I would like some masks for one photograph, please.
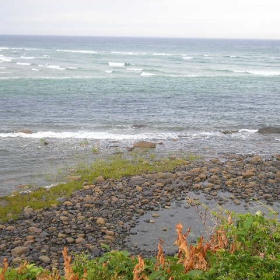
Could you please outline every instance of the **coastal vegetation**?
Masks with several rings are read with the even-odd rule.
[[[18,217],[26,207],[36,210],[58,204],[61,197],[65,198],[70,197],[73,192],[79,189],[83,188],[83,183],[87,182],[91,184],[97,180],[108,179],[118,179],[127,176],[132,176],[138,174],[150,172],[171,171],[176,167],[198,158],[197,156],[189,155],[184,158],[172,157],[157,159],[155,155],[151,155],[149,151],[144,151],[140,152],[134,152],[128,157],[121,154],[117,154],[105,159],[99,159],[90,165],[85,165],[81,164],[77,168],[71,169],[72,174],[68,174],[67,178],[68,182],[59,184],[50,188],[44,188],[28,189],[22,192],[14,192],[12,195],[4,197],[0,197],[0,221],[4,222]]]
[[[156,257],[146,258],[132,256],[126,251],[109,251],[99,258],[91,258],[85,254],[76,255],[73,262],[66,247],[62,252],[64,259],[64,271],[54,270],[50,271],[26,262],[22,264],[17,268],[10,267],[5,259],[3,267],[0,271],[0,280],[24,279],[53,280],[63,279],[67,280],[106,279],[129,279],[133,280],[174,279],[269,279],[279,279],[280,275],[280,223],[276,216],[271,216],[265,217],[261,211],[254,214],[239,214],[228,212],[222,216],[213,212],[220,221],[209,240],[200,237],[195,245],[190,245],[187,240],[190,229],[185,233],[181,224],[177,224],[177,239],[175,243],[178,247],[178,253],[173,256],[165,256],[162,245],[164,241],[160,240]]]

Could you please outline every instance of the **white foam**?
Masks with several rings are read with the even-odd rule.
[[[166,53],[153,53],[154,56],[171,56],[174,54]]]
[[[6,67],[0,67],[0,69],[6,69]]]
[[[139,75],[144,76],[154,76],[157,74],[147,72],[143,72]]]
[[[77,67],[67,67],[67,69],[71,70],[75,70],[79,68]]]
[[[11,62],[12,60],[12,58],[10,57],[0,56],[0,60],[3,62]]]
[[[65,68],[64,68],[58,65],[47,65],[46,67],[50,69],[63,70],[67,69]]]
[[[199,139],[207,139],[215,137],[220,137],[221,135],[221,133],[216,131],[214,132],[210,132],[203,131],[199,132],[190,132],[182,133],[178,136],[181,138]]]
[[[117,51],[111,51],[111,54],[126,55],[145,55],[148,53],[136,52],[127,52],[123,51],[125,52]]]
[[[128,64],[121,62],[108,62],[109,66],[114,67],[124,67]]]
[[[188,56],[184,56],[183,59],[186,60],[190,60],[194,58],[189,56]]]
[[[17,133],[0,133],[0,138],[27,138],[40,139],[44,138],[67,139],[84,139],[107,140],[128,140],[149,139],[172,139],[177,138],[177,135],[173,133],[150,133],[128,134],[118,134],[106,132],[81,131],[73,132],[61,132],[45,131],[34,133],[33,134]]]
[[[245,133],[252,134],[258,132],[258,130],[252,129],[241,129],[237,131],[240,133]]]
[[[8,80],[21,79],[21,77],[0,77],[0,80]]]
[[[140,68],[127,68],[127,70],[132,71],[140,72],[144,70]]]
[[[256,75],[267,76],[278,76],[280,75],[280,71],[275,71],[259,70],[255,70],[251,71],[248,71],[248,73]]]
[[[45,189],[49,189],[61,184],[65,184],[65,182],[61,182],[63,183],[56,183],[45,186],[44,187]]]
[[[36,79],[53,80],[58,80],[75,79],[90,79],[93,77],[91,76],[83,76],[77,75],[79,76],[40,76],[30,78],[32,79]]]
[[[17,62],[16,64],[18,65],[29,66],[32,64],[30,63]]]
[[[1,50],[8,50],[10,48],[6,47],[0,47]]]
[[[31,60],[35,58],[36,57],[32,57],[23,56],[19,57],[22,59]]]
[[[23,48],[23,50],[37,51],[40,51],[44,49],[36,48]],[[16,49],[21,49],[19,48],[13,48]]]
[[[35,68],[30,69],[33,71],[39,71],[39,69]]]
[[[105,72],[109,74],[113,72],[113,70],[106,70]]]
[[[61,49],[57,49],[58,52],[62,52],[73,53],[90,54],[94,54],[98,53],[96,51],[86,50],[69,50]]]
[[[254,75],[265,76],[278,76],[280,75],[280,71],[276,71],[260,70],[235,70],[232,72],[237,73],[245,73]]]
[[[11,77],[0,77],[1,80],[6,80],[23,79],[34,79],[39,80],[41,79],[46,80],[58,80],[75,79],[91,79],[94,77],[90,76],[45,76],[27,77],[28,78],[18,76],[15,76]]]

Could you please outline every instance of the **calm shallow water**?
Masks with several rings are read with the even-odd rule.
[[[198,195],[189,191],[188,196],[198,199],[199,202],[209,207],[209,210],[205,210],[201,205],[198,208],[190,207],[186,200],[173,202],[170,209],[162,209],[159,211],[155,211],[149,212],[141,216],[135,228],[131,229],[131,233],[126,240],[126,246],[129,248],[137,248],[153,255],[157,250],[157,246],[161,238],[164,242],[163,246],[165,253],[173,254],[178,252],[178,248],[174,244],[177,238],[176,225],[180,222],[184,228],[183,233],[187,232],[188,228],[192,228],[187,240],[190,243],[195,243],[199,237],[203,236],[206,240],[210,238],[214,226],[218,224],[209,211],[216,211],[217,213],[224,214],[226,210],[233,211],[236,213],[247,213],[249,212],[253,214],[260,211],[268,215],[268,207],[261,205],[259,201],[251,201],[249,204],[249,209],[244,208],[244,202],[240,205],[236,205],[230,200],[222,206],[218,206],[217,202],[213,199],[208,201],[203,194]],[[273,209],[278,212],[278,218],[280,218],[280,203],[278,202],[273,204]],[[222,191],[218,196],[227,197],[230,195]],[[158,214],[160,217],[153,217],[153,214]],[[150,223],[151,220],[155,222]]]

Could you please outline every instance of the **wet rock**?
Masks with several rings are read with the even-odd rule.
[[[68,236],[66,234],[60,233],[58,234],[58,238],[64,239]]]
[[[160,215],[156,213],[152,214],[152,217],[156,217],[154,218],[160,217]]]
[[[101,217],[97,219],[96,222],[98,225],[104,225],[106,222],[104,218]]]
[[[18,133],[31,134],[33,133],[31,130],[27,129],[21,129],[16,132]]]
[[[280,132],[280,127],[262,127],[264,128],[260,128],[258,131],[259,133],[264,134],[279,134]]]
[[[11,250],[11,253],[13,257],[18,257],[22,255],[27,253],[29,250],[29,248],[27,247],[22,246],[18,246]]]
[[[225,130],[220,132],[224,133],[222,134],[229,134],[238,133],[238,130]]]
[[[139,186],[138,186],[134,189],[138,192],[142,192],[143,190],[143,188]]]
[[[15,226],[7,226],[6,229],[8,231],[14,231],[15,230]]]
[[[139,124],[133,124],[131,127],[135,129],[138,129],[147,127],[147,125]]]
[[[73,176],[68,176],[66,179],[70,181],[79,181],[81,178],[81,176],[77,175],[71,175]]]
[[[67,237],[66,239],[67,243],[71,243],[70,244],[75,242],[74,238],[70,237]]]
[[[100,249],[96,248],[98,247],[93,247],[95,248],[91,249],[91,253],[92,257],[95,257],[93,258],[100,256],[101,252]]]
[[[137,142],[133,144],[133,147],[136,148],[156,148],[156,143],[144,141],[139,141],[141,142]]]
[[[115,237],[111,235],[107,235],[103,238],[106,240],[110,240],[108,241],[113,242],[115,241]]]
[[[96,177],[95,180],[97,182],[101,182],[105,181],[105,178],[104,177],[100,175],[101,176]]]
[[[138,186],[142,184],[147,180],[141,176],[134,176],[132,177],[131,178],[129,182],[129,185],[134,186]]]
[[[39,257],[39,260],[44,263],[47,264],[51,262],[50,258],[47,256],[43,255]]]
[[[22,258],[18,257],[14,258],[12,260],[13,265],[14,264],[18,264],[22,263]]]
[[[35,227],[33,226],[34,227],[29,227],[28,230],[33,233],[41,233],[42,231],[42,229],[40,228]]]
[[[84,244],[86,241],[84,238],[80,237],[79,237],[74,241],[78,244]]]
[[[251,177],[255,175],[255,171],[253,170],[248,170],[244,172],[243,171],[242,176],[245,178]]]
[[[23,211],[23,214],[25,218],[29,218],[34,212],[34,209],[28,206],[26,206]]]

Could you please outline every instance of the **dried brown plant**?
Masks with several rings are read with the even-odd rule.
[[[210,248],[209,244],[203,244],[204,239],[200,237],[200,240],[196,246],[188,245],[187,238],[190,232],[190,227],[185,235],[184,233],[183,235],[183,228],[182,224],[177,224],[176,228],[178,236],[176,241],[175,242],[175,246],[176,244],[179,248],[178,256],[179,258],[179,263],[182,263],[185,269],[185,272],[188,272],[194,269],[201,270],[206,270],[207,268],[206,253],[209,249]]]
[[[9,266],[7,258],[4,258],[3,263],[3,269],[1,273],[0,274],[0,280],[5,280],[5,276],[6,272],[7,271]]]
[[[161,266],[163,270],[165,267],[165,257],[163,251],[162,244],[163,246],[164,242],[162,239],[160,239],[158,245],[158,251],[156,259],[155,270],[158,270]]]
[[[148,280],[147,276],[143,273],[144,269],[145,269],[145,265],[144,260],[139,254],[138,257],[138,262],[134,268],[133,273],[133,280]]]
[[[67,280],[81,280],[86,279],[87,272],[85,271],[83,276],[81,277],[83,278],[79,278],[79,276],[74,273],[72,268],[71,265],[71,260],[72,260],[71,256],[68,255],[68,250],[65,246],[62,252],[64,260],[64,264],[65,278]]]

